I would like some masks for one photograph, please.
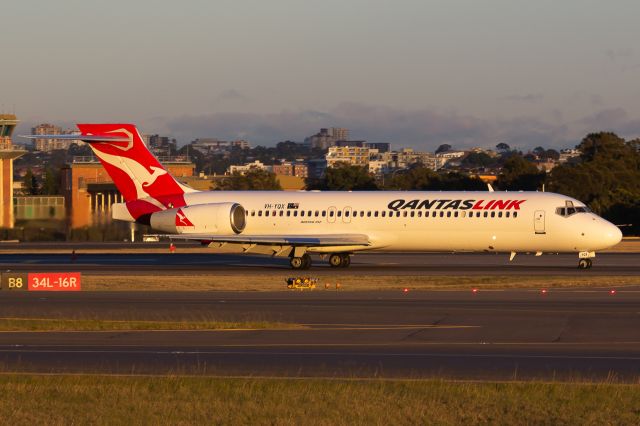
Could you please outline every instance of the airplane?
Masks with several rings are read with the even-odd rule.
[[[136,126],[132,124],[78,124],[81,135],[30,135],[26,138],[81,139],[89,145],[112,179],[126,202],[112,205],[112,219],[149,225],[157,231],[166,233],[157,236],[173,239],[193,240],[216,249],[289,258],[292,269],[307,269],[312,265],[311,254],[318,254],[333,267],[349,267],[352,254],[363,251],[470,252],[491,252],[510,253],[510,261],[519,253],[578,253],[578,269],[590,269],[595,252],[612,247],[621,241],[622,233],[618,227],[595,214],[582,202],[560,194],[545,192],[496,192],[489,186],[490,191],[341,191],[197,191],[177,181],[146,147]]]

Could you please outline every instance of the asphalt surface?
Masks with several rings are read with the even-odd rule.
[[[613,275],[640,276],[640,253],[600,253],[594,260],[593,268],[587,271],[577,269],[578,256],[569,254],[549,254],[538,257],[521,253],[510,263],[508,254],[477,253],[473,254],[453,253],[358,253],[352,257],[350,268],[340,269],[329,268],[327,261],[313,255],[313,270],[328,271],[337,274],[389,275],[565,275],[569,276],[600,275]],[[290,268],[288,258],[275,258],[259,256],[189,252],[163,253],[134,252],[130,253],[85,253],[80,248],[72,258],[71,252],[45,254],[37,252],[13,253],[4,247],[0,252],[0,270],[7,270],[27,272],[73,270],[83,272],[145,274],[158,272],[169,273],[244,272],[265,274],[281,272]]]
[[[497,291],[367,292],[153,292],[103,292],[39,294],[0,291],[1,317],[38,317],[176,320],[181,319],[262,320],[288,322],[305,325],[303,329],[212,331],[99,332],[0,332],[0,371],[133,373],[183,373],[254,376],[393,377],[434,377],[468,379],[563,379],[640,381],[640,287],[625,287],[612,294],[607,289],[551,290],[546,293],[530,290]]]

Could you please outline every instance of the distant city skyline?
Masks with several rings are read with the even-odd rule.
[[[569,0],[564,2],[503,0],[445,2],[410,0],[396,2],[365,0],[311,2],[298,0],[191,2],[156,1],[91,3],[68,0],[19,2],[4,9],[0,35],[5,42],[0,95],[0,112],[16,112],[21,123],[15,134],[28,134],[30,128],[45,121],[69,129],[77,122],[136,122],[142,131],[175,137],[181,145],[198,138],[247,139],[254,145],[271,145],[286,139],[301,141],[325,127],[348,127],[353,138],[430,150],[445,142],[462,149],[474,146],[490,147],[501,141],[523,150],[537,146],[560,148],[573,146],[590,131],[611,130],[626,138],[640,137],[640,52],[635,45],[640,36],[640,4],[632,1]]]

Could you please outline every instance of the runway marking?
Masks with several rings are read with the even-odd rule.
[[[0,330],[0,336],[5,333],[10,334],[21,333],[25,334],[34,333],[54,333],[58,334],[71,333],[144,333],[150,332],[151,333],[163,332],[168,333],[187,332],[191,333],[195,332],[208,333],[222,332],[271,331],[339,331],[372,330],[376,331],[389,330],[437,329],[450,329],[479,328],[482,326],[474,325],[449,325],[427,324],[423,325],[417,324],[380,325],[354,324],[298,324],[292,323],[293,326],[299,325],[303,328],[230,328],[208,329],[160,329],[138,330],[133,329],[93,330]],[[35,320],[47,321],[51,319],[32,319]],[[13,319],[30,319],[28,318],[10,318]],[[112,321],[115,322],[125,322],[123,321]]]
[[[62,350],[0,349],[0,353],[15,353],[22,354],[26,353],[55,354],[90,354],[163,355],[248,355],[261,357],[266,355],[275,356],[329,356],[402,357],[465,358],[498,358],[521,359],[556,359],[579,360],[604,360],[627,361],[640,361],[640,356],[589,356],[579,355],[575,356],[567,355],[531,355],[509,354],[467,354],[445,353],[398,353],[394,352],[382,353],[354,352],[277,352],[261,353],[246,351],[212,351],[144,350],[138,351],[126,350]]]

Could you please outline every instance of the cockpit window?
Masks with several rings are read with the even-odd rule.
[[[571,206],[563,207],[558,207],[556,210],[556,214],[557,214],[564,217],[568,217],[574,214],[579,213],[587,213],[591,212],[589,208],[585,206],[581,206],[575,207],[572,204]]]

